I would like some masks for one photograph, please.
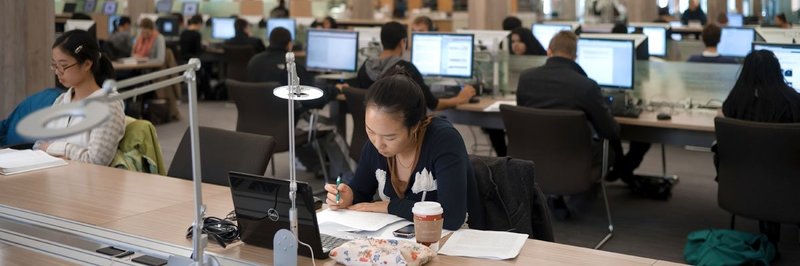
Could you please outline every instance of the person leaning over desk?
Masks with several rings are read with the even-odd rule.
[[[69,88],[66,92],[58,97],[53,105],[62,105],[92,97],[102,96],[101,84],[106,80],[114,77],[114,70],[110,61],[100,51],[95,39],[83,30],[74,30],[61,35],[55,42],[52,49],[52,60],[51,69],[55,72],[60,83]],[[51,155],[73,160],[100,165],[108,165],[115,155],[118,144],[124,134],[124,109],[122,101],[109,102],[110,114],[108,119],[100,125],[86,132],[63,138],[51,140],[40,140],[35,143],[34,149],[42,150]],[[46,128],[64,128],[78,123],[84,118],[69,116],[54,120],[46,124]]]
[[[392,214],[413,221],[412,208],[414,203],[426,200],[440,202],[444,210],[444,230],[458,230],[466,221],[471,228],[483,228],[485,223],[476,182],[462,137],[446,119],[426,115],[425,97],[417,82],[405,73],[403,67],[394,67],[370,87],[365,98],[365,129],[354,130],[366,130],[370,141],[365,144],[353,179],[347,183],[326,185],[327,203],[331,209],[347,209]],[[376,190],[381,200],[372,202]]]
[[[750,121],[770,123],[800,123],[800,94],[793,88],[787,84],[782,72],[780,64],[773,52],[766,50],[753,50],[745,59],[738,79],[723,104],[722,113],[725,117]],[[759,221],[759,226],[761,233],[766,234],[770,241],[775,244],[779,241],[780,231],[780,223],[765,221]],[[711,146],[714,153],[714,165],[718,168],[719,157],[717,153],[717,145]]]
[[[471,85],[465,85],[456,97],[437,99],[432,93],[429,87],[425,83],[417,67],[402,58],[407,46],[408,36],[405,26],[397,22],[388,22],[381,27],[381,41],[383,50],[378,58],[371,58],[365,61],[359,70],[356,78],[352,83],[336,85],[338,88],[349,86],[360,88],[369,88],[380,77],[388,70],[397,66],[403,69],[417,84],[422,90],[428,108],[432,110],[441,110],[455,107],[460,104],[468,103],[469,99],[477,93]]]

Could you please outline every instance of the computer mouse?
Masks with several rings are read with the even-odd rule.
[[[480,102],[480,98],[476,96],[474,96],[469,99],[469,103],[478,103]]]
[[[657,116],[657,120],[669,120],[671,119],[671,115],[667,113],[658,113]]]

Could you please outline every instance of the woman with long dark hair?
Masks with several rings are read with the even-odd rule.
[[[54,105],[62,105],[92,97],[102,96],[101,84],[107,79],[114,78],[114,69],[109,59],[101,53],[96,40],[83,30],[74,30],[65,33],[57,38],[52,48],[52,59],[51,68],[55,73],[60,83],[69,89],[55,99]],[[109,102],[111,115],[105,122],[89,131],[60,139],[37,141],[33,148],[42,150],[52,155],[83,162],[101,165],[108,165],[112,160],[116,152],[118,144],[124,134],[124,109],[122,101]],[[65,128],[80,122],[84,118],[77,116],[66,116],[47,123],[46,128]]]
[[[514,55],[545,55],[547,54],[545,46],[550,44],[540,44],[538,40],[534,37],[532,33],[529,29],[522,27],[516,28],[511,31],[511,48],[510,52]]]

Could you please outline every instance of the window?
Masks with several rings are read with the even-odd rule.
[[[728,8],[728,12],[737,13],[738,13],[737,9],[736,8],[736,0],[728,0],[727,3]]]

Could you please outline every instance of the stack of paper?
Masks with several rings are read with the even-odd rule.
[[[500,260],[515,258],[520,252],[528,237],[526,234],[522,234],[498,231],[483,231],[468,229],[462,229],[453,233],[438,253],[443,255],[469,257]]]
[[[67,165],[66,161],[62,159],[54,157],[40,150],[20,150],[4,149],[0,151],[0,174],[4,175],[8,175],[46,168]]]

